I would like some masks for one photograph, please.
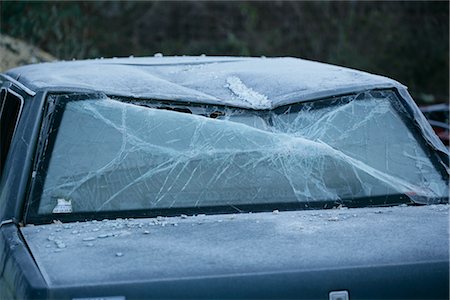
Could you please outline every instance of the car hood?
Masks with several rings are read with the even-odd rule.
[[[367,266],[375,262],[382,265],[436,261],[448,261],[448,205],[432,205],[420,207],[409,207],[403,206],[380,208],[340,209],[317,211],[302,211],[223,215],[206,215],[136,219],[124,219],[68,223],[63,224],[57,221],[53,224],[22,227],[21,231],[44,278],[50,287],[91,286],[96,284],[170,280],[220,276],[230,276],[238,274],[285,272],[299,270],[312,270]]]

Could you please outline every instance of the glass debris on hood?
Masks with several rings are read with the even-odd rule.
[[[66,286],[77,284],[99,284],[108,280],[114,283],[124,282],[134,275],[136,279],[186,278],[233,274],[238,270],[252,270],[256,268],[266,270],[291,270],[319,268],[326,265],[338,268],[344,260],[348,266],[363,267],[376,259],[386,265],[394,265],[400,256],[407,262],[429,261],[431,248],[437,259],[443,260],[448,258],[448,232],[449,205],[431,205],[427,206],[395,206],[391,207],[293,211],[275,214],[271,212],[246,214],[166,217],[131,219],[121,219],[27,226],[19,228],[43,276],[49,284]],[[218,261],[222,262],[221,267],[216,266]],[[64,266],[63,277],[60,267]]]

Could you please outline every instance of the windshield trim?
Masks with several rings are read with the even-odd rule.
[[[51,223],[57,220],[64,223],[69,222],[97,220],[124,218],[153,218],[161,216],[168,217],[173,217],[183,215],[196,215],[203,214],[208,215],[268,212],[285,211],[308,210],[348,208],[397,206],[402,204],[413,205],[422,205],[413,203],[407,195],[397,194],[393,195],[347,199],[343,199],[338,201],[329,201],[329,200],[309,202],[272,203],[256,204],[212,206],[156,209],[109,211],[86,212],[51,214],[30,214],[27,220],[27,224],[46,224]],[[444,198],[435,198],[432,202],[436,204],[446,203]]]

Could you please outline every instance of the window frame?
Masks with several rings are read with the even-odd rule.
[[[9,87],[1,87],[0,90],[0,96],[4,91],[4,95],[3,99],[0,99],[0,122],[1,122],[3,115],[3,111],[7,101],[8,101],[8,94],[10,94],[16,98],[19,102],[19,108],[17,112],[17,116],[15,122],[13,130],[13,133],[10,140],[7,153],[6,152],[5,158],[3,162],[0,161],[0,179],[3,175],[4,171],[4,167],[6,166],[11,150],[11,146],[13,145],[22,113],[24,105],[24,98],[18,93],[13,90]]]

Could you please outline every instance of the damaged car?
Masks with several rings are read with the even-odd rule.
[[[449,104],[441,103],[442,104],[437,104],[426,106],[419,107],[420,109],[427,119],[432,127],[436,134],[447,147],[449,147],[449,137],[450,131],[449,133],[450,128],[449,123]]]
[[[448,150],[437,137],[403,85],[389,78],[346,68],[296,58],[184,57],[119,58],[37,64],[12,69],[1,75],[0,298],[67,299],[232,298],[358,299],[363,298],[432,299],[449,297]]]

